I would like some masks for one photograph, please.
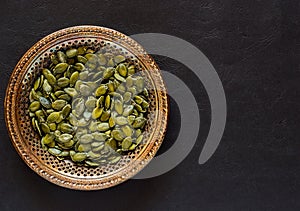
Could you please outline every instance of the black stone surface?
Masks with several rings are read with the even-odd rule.
[[[108,0],[98,1],[69,0],[57,1],[2,0],[0,8],[0,81],[0,98],[1,102],[0,127],[0,210],[300,210],[300,132],[299,127],[300,83],[300,41],[299,37],[300,5],[299,0],[255,0],[251,1],[223,0],[115,1]],[[210,121],[210,104],[206,93],[201,83],[190,70],[178,62],[158,56],[154,57],[161,68],[177,75],[192,89],[199,106],[201,118],[201,127],[197,142],[192,151],[184,161],[174,169],[167,173],[158,177],[145,180],[130,180],[118,186],[106,190],[87,192],[70,190],[53,185],[37,175],[21,160],[11,143],[5,126],[3,105],[8,79],[14,67],[23,54],[37,41],[48,34],[64,27],[87,24],[110,27],[126,34],[148,33],[152,32],[170,34],[186,40],[200,49],[210,60],[216,69],[225,89],[228,106],[228,116],[225,132],[220,145],[211,159],[203,165],[198,165],[198,158],[208,133]],[[180,114],[175,102],[171,101],[171,108],[170,122],[165,140],[160,153],[170,147],[178,134]]]

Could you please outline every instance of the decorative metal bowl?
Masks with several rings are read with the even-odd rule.
[[[38,174],[49,181],[58,185],[72,189],[87,190],[93,190],[102,189],[114,186],[132,177],[140,171],[154,156],[162,143],[166,130],[168,111],[168,102],[166,90],[159,68],[152,58],[148,55],[140,45],[126,35],[111,29],[95,26],[78,26],[60,30],[49,35],[42,39],[29,49],[18,63],[12,73],[6,93],[5,104],[5,114],[7,127],[13,144],[18,153],[28,166]],[[42,149],[40,142],[40,138],[31,125],[30,117],[28,113],[29,99],[29,92],[35,79],[40,73],[41,69],[49,63],[50,55],[58,50],[73,47],[84,46],[91,46],[96,49],[105,47],[108,52],[122,54],[133,61],[137,69],[141,70],[146,79],[146,86],[149,91],[149,98],[150,104],[148,118],[144,133],[145,141],[133,151],[123,156],[121,160],[115,165],[109,163],[96,168],[80,166],[71,161],[58,159],[46,151]]]

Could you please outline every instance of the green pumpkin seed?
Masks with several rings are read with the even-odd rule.
[[[58,112],[52,112],[47,118],[47,122],[50,123],[57,122],[59,119],[60,113]]]
[[[132,65],[128,67],[128,75],[134,75],[136,71],[135,72],[135,68],[134,65]]]
[[[52,54],[50,57],[51,62],[55,65],[59,63],[58,58],[54,55]]]
[[[53,72],[55,75],[58,74],[65,72],[68,67],[68,64],[66,63],[60,63],[58,64],[54,67]]]
[[[44,123],[41,123],[40,126],[41,129],[45,134],[50,133],[50,129],[48,125]]]
[[[111,149],[116,150],[117,149],[117,145],[116,140],[115,140],[112,138],[111,138],[106,141],[106,145],[108,145]]]
[[[124,138],[125,137],[122,131],[118,129],[113,129],[115,130],[112,130],[111,134],[114,139],[118,141],[122,141]]]
[[[89,158],[94,159],[96,159],[100,157],[101,155],[92,151],[89,151],[87,154]]]
[[[135,118],[135,119],[132,125],[134,128],[141,128],[145,125],[146,121],[147,120],[143,117],[139,117]]]
[[[103,74],[103,78],[106,79],[110,78],[112,75],[113,77],[113,75],[115,71],[115,69],[111,67],[110,67],[106,69]]]
[[[134,107],[133,105],[129,105],[124,109],[123,116],[130,116],[128,115],[132,114]]]
[[[53,142],[54,142],[55,136],[52,134],[46,134],[42,139],[44,144],[48,145]]]
[[[122,116],[118,116],[120,117],[116,117],[115,120],[116,124],[120,125],[124,125],[128,123],[127,120],[127,118]]]
[[[101,164],[87,160],[85,162],[88,166],[93,167],[97,167]]]
[[[57,57],[59,61],[59,62],[66,63],[67,61],[67,57],[63,52],[59,51],[57,53]]]
[[[95,147],[91,150],[94,152],[96,152],[96,153],[101,151],[105,146],[102,142],[97,142],[99,143],[95,142],[95,144],[99,144],[100,145]]]
[[[112,81],[108,81],[110,82],[107,84],[108,89],[110,92],[114,92],[115,90],[114,83]]]
[[[134,99],[136,103],[140,104],[145,100],[143,98],[137,95],[133,97],[135,98]]]
[[[48,151],[49,153],[55,156],[59,156],[61,154],[61,150],[54,148],[49,148]]]
[[[60,78],[57,80],[57,85],[62,88],[67,87],[69,85],[70,81],[68,78],[64,77]]]
[[[52,104],[52,108],[56,110],[60,110],[68,103],[64,100],[59,99],[59,100],[54,101]]]
[[[94,109],[96,106],[96,101],[97,101],[95,97],[91,96],[89,96],[85,103],[85,106],[89,109]]]
[[[127,69],[125,65],[123,64],[119,64],[121,65],[118,65],[116,69],[119,73],[121,76],[126,77],[127,73]],[[123,78],[124,80],[121,81],[123,82],[127,81]],[[117,79],[119,80],[118,77]]]
[[[47,80],[48,79],[44,80],[43,86],[43,90],[48,93],[52,91],[52,87],[51,86],[48,82]]]
[[[74,131],[74,130],[73,126],[67,123],[61,123],[60,126],[60,130],[65,133],[73,133]]]
[[[80,63],[76,63],[74,66],[75,69],[81,72],[85,70],[85,68],[84,64]]]
[[[86,53],[87,48],[83,46],[82,46],[78,48],[78,55],[82,55]]]
[[[109,119],[109,125],[111,128],[115,126],[115,122],[111,116]]]
[[[81,94],[84,96],[89,96],[90,95],[92,91],[90,87],[84,84],[80,85],[79,89]]]
[[[36,111],[40,108],[41,104],[39,101],[35,101],[31,103],[29,107],[29,109],[31,112],[35,112]]]
[[[106,111],[103,111],[102,115],[101,116],[100,121],[103,122],[108,121],[110,117],[110,112],[111,114],[110,110]]]
[[[138,138],[136,139],[136,143],[137,145],[141,143],[143,139],[143,135],[142,135],[138,136]]]
[[[133,132],[133,131],[129,125],[126,125],[121,128],[123,133],[126,135],[124,136],[129,136],[127,137],[132,136]]]
[[[121,101],[120,100],[116,100],[115,103],[115,109],[118,114],[122,114],[123,112],[123,105]]]
[[[76,89],[72,88],[65,88],[64,91],[66,93],[70,96],[74,98],[75,97],[78,95],[78,91],[77,93]]]
[[[79,153],[76,153],[72,156],[71,157],[74,162],[80,162],[84,161],[87,157],[86,153],[82,152],[77,152]]]
[[[34,90],[36,90],[40,87],[41,81],[40,76],[34,83]]]
[[[103,111],[103,108],[96,107],[96,109],[95,107],[92,113],[92,118],[94,119],[98,119],[101,115]]]
[[[69,79],[70,85],[70,86],[74,86],[79,77],[79,73],[80,72],[76,71],[75,72],[74,71],[70,77],[70,81]]]
[[[108,109],[109,109],[111,101],[110,95],[107,95],[105,99],[105,108]]]
[[[98,124],[98,127],[97,127],[100,132],[104,132],[108,130],[110,129],[108,128],[110,128],[108,123],[102,123]]]
[[[88,60],[84,57],[80,55],[77,56],[77,61],[83,64],[87,63]]]
[[[73,137],[71,134],[63,134],[59,136],[57,140],[61,143],[65,143],[70,141]]]
[[[70,104],[66,104],[68,105],[65,105],[61,111],[61,116],[62,114],[63,119],[67,118],[71,112],[72,108]]]
[[[60,95],[59,98],[61,100],[70,101],[72,98],[67,94],[62,94],[64,95]]]
[[[84,135],[80,137],[80,143],[83,144],[87,144],[91,142],[92,142],[93,138],[94,138],[92,134],[84,134]]]
[[[68,58],[72,58],[76,56],[77,56],[78,52],[78,50],[76,49],[70,49],[66,51],[66,55]]]
[[[96,105],[98,107],[103,107],[103,105],[105,98],[106,97],[102,96],[97,100]]]
[[[51,131],[55,131],[57,128],[55,123],[49,123],[48,125]]]
[[[129,149],[129,148],[132,144],[132,138],[130,137],[126,137],[122,142],[122,150],[124,150],[125,151]]]
[[[94,139],[98,141],[105,141],[109,136],[103,133],[97,132],[93,132],[95,133],[92,133]]]
[[[134,150],[135,149],[137,145],[136,144],[132,144],[128,149],[130,151]]]
[[[107,92],[108,88],[106,85],[102,85],[100,86],[96,89],[95,94],[96,97],[100,97],[100,96],[105,94]]]

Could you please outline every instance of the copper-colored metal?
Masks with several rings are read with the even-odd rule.
[[[123,34],[114,30],[102,27],[92,26],[76,26],[58,31],[47,36],[35,44],[21,59],[16,66],[11,76],[6,93],[5,104],[5,110],[6,124],[13,144],[19,154],[26,164],[38,174],[49,181],[58,185],[72,189],[87,190],[91,190],[102,189],[114,186],[130,178],[139,172],[154,156],[162,143],[166,130],[168,111],[168,103],[166,89],[158,67],[154,61],[144,50],[140,45],[130,38]],[[150,92],[150,110],[145,134],[146,140],[145,144],[141,145],[133,152],[123,157],[119,163],[115,165],[108,164],[97,168],[90,168],[77,165],[70,161],[63,160],[59,160],[42,149],[40,143],[40,138],[32,128],[28,112],[29,98],[28,100],[29,91],[35,78],[40,72],[43,66],[47,66],[49,60],[49,56],[58,49],[64,49],[75,46],[86,45],[100,48],[105,48],[112,53],[117,52],[129,57],[133,60],[136,67],[142,71],[146,78],[146,83]]]

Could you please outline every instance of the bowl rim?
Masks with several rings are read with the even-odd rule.
[[[129,179],[135,175],[145,167],[155,155],[159,148],[165,136],[167,126],[169,111],[169,101],[165,84],[162,78],[159,67],[151,56],[147,54],[143,47],[131,38],[122,33],[110,28],[100,26],[84,25],[79,25],[61,29],[50,34],[44,37],[37,42],[21,57],[10,76],[7,87],[4,103],[5,120],[7,129],[12,143],[19,155],[32,170],[45,179],[57,185],[67,188],[79,190],[97,190],[111,187],[121,183]],[[103,178],[96,179],[71,177],[58,173],[44,165],[45,166],[38,166],[37,159],[32,158],[33,154],[26,148],[22,144],[23,139],[21,138],[17,122],[16,113],[13,105],[16,105],[15,96],[17,96],[16,83],[18,79],[22,81],[30,63],[35,58],[31,55],[37,54],[42,47],[48,43],[58,41],[71,34],[75,36],[74,34],[89,35],[93,33],[99,35],[99,39],[104,32],[109,36],[113,36],[120,41],[122,38],[122,43],[117,43],[126,49],[131,51],[143,64],[151,67],[151,71],[156,71],[151,73],[156,75],[156,77],[160,84],[158,95],[159,105],[157,110],[160,110],[158,120],[159,126],[155,132],[156,136],[151,136],[157,140],[148,142],[149,146],[144,153],[143,160],[129,163],[123,171],[122,175],[114,176],[103,181]]]

